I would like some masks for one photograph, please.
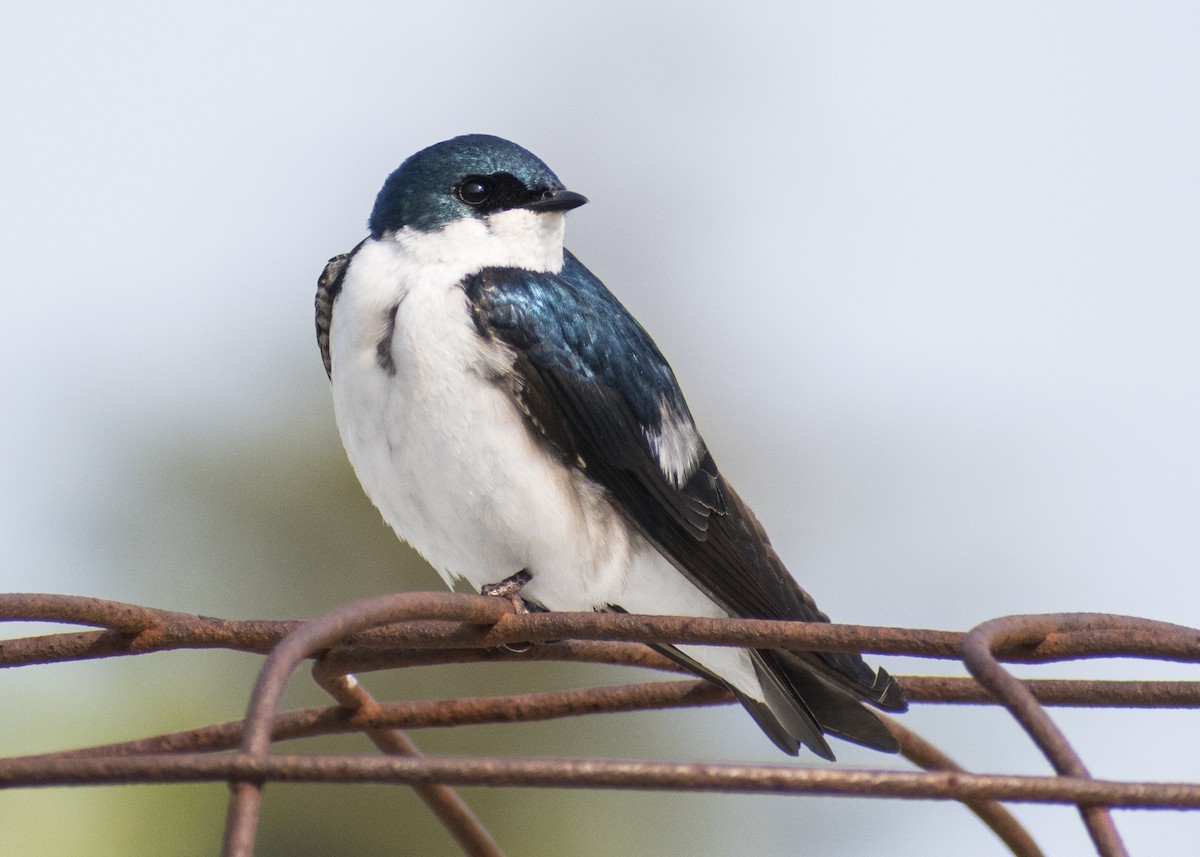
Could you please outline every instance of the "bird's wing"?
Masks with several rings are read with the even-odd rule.
[[[683,573],[733,616],[827,622],[827,618],[788,573],[756,518],[720,473],[699,434],[674,375],[650,337],[596,277],[567,252],[562,272],[551,274],[504,268],[485,269],[463,283],[481,335],[509,346],[514,355],[514,377],[504,379],[531,426],[564,461],[580,467],[611,492],[642,533]],[[822,678],[887,708],[904,708],[903,695],[885,671],[875,672],[855,654],[832,653],[801,656]],[[771,666],[785,674],[800,667],[777,659]]]
[[[319,278],[315,301],[315,324],[318,344],[327,376],[331,377],[330,334],[334,301],[341,290],[343,281],[352,253],[346,253],[333,257],[328,261]]]
[[[330,334],[334,302],[342,288],[344,278],[351,259],[365,241],[355,246],[350,252],[338,255],[329,259],[319,278],[315,300],[315,324],[318,344],[327,376],[331,377]]]

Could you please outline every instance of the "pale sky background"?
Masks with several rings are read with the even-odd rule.
[[[166,524],[140,480],[171,450],[203,449],[217,475],[250,435],[286,448],[320,437],[340,456],[312,325],[312,291],[325,260],[358,242],[384,176],[415,150],[462,132],[498,133],[531,149],[592,203],[569,216],[568,244],[636,314],[670,358],[716,459],[763,520],[799,580],[837,621],[957,629],[1006,613],[1102,610],[1200,626],[1200,6],[1171,2],[995,4],[431,3],[97,4],[11,4],[0,32],[0,220],[6,299],[0,353],[6,404],[0,417],[0,591],[67,591],[237,618],[290,615],[286,599],[239,600],[215,581],[208,545],[181,513],[156,571],[133,573],[113,520]],[[711,816],[685,854],[1003,854],[965,811],[930,804],[687,798]],[[1197,712],[1056,713],[1096,775],[1134,779],[1200,779]],[[1046,773],[1016,726],[992,710],[915,708],[908,721],[973,769]],[[679,757],[781,760],[740,711],[684,715]],[[1119,813],[1118,822],[1135,854],[1174,853],[1200,839],[1200,813]],[[1050,855],[1089,854],[1077,817],[1067,809],[1019,809]],[[1196,670],[1131,662],[1028,670],[1029,675],[1196,676]],[[347,597],[333,572],[317,600],[331,608]],[[892,765],[887,757],[838,749],[850,765]],[[896,662],[897,672],[943,667]],[[228,689],[240,707],[250,687]]]

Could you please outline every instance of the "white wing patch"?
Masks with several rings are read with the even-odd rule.
[[[702,441],[691,419],[671,406],[664,395],[660,400],[660,432],[647,431],[647,437],[663,474],[674,487],[679,488],[686,484],[695,472],[703,450]]]

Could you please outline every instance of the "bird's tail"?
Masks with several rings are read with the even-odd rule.
[[[763,698],[758,699],[671,645],[653,647],[688,670],[730,690],[769,738],[784,752],[798,756],[801,745],[832,762],[835,756],[824,736],[828,734],[883,752],[899,752],[899,744],[879,719],[862,704],[862,700],[887,710],[901,711],[908,707],[896,682],[882,669],[872,673],[872,682],[866,687],[851,682],[841,671],[828,668],[816,656],[777,650],[757,650],[750,653]]]
[[[841,670],[830,670],[820,657],[805,653],[775,650],[756,652],[753,657],[764,691],[770,686],[783,688],[782,698],[769,699],[773,713],[784,723],[793,716],[782,712],[798,709],[808,714],[822,732],[883,752],[899,752],[899,744],[891,733],[863,702],[892,711],[904,711],[907,703],[897,683],[885,670],[871,671],[860,658],[854,657],[871,676],[870,682],[851,681]],[[819,747],[809,744],[820,756]],[[798,737],[803,743],[808,744],[802,735]]]

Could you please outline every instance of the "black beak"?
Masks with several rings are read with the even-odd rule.
[[[588,202],[587,198],[580,194],[570,191],[561,189],[544,191],[539,198],[520,207],[537,212],[558,211],[567,211],[578,207]]]

